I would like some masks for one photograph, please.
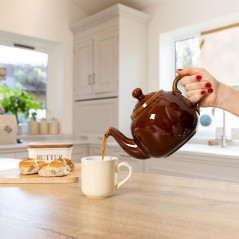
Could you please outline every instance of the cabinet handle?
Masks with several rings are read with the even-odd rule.
[[[88,136],[80,136],[80,138],[85,140],[88,139]]]
[[[93,84],[97,83],[95,81],[95,73],[93,73],[92,80]]]
[[[92,75],[90,73],[88,76],[88,81],[89,85],[92,85]]]

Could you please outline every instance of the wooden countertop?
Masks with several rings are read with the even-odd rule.
[[[139,173],[134,173],[130,181],[123,186],[115,195],[109,198],[99,200],[86,198],[82,195],[80,183],[58,184],[0,184],[0,224],[1,238],[36,239],[41,238],[48,239],[68,239],[84,238],[120,239],[124,238],[131,239],[139,238],[172,239],[239,239],[239,184],[225,182],[204,180]]]

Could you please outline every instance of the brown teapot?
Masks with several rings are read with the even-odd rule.
[[[199,102],[196,106],[192,102],[182,95],[182,92],[178,90],[177,85],[178,82],[183,76],[178,75],[175,79],[172,87],[172,91],[164,91],[162,90],[144,95],[140,87],[133,90],[132,94],[138,101],[131,116],[132,121],[131,128],[133,139],[130,139],[125,136],[118,130],[112,127],[109,128],[104,137],[106,138],[111,135],[126,152],[128,154],[135,158],[142,159],[146,159],[152,157],[167,157],[173,153],[186,143],[196,132],[198,120],[197,112],[199,115]]]

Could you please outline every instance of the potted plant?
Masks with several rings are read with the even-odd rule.
[[[21,85],[17,85],[17,88],[13,88],[9,86],[4,85],[0,85],[0,94],[3,98],[0,101],[1,106],[4,108],[4,112],[6,113],[10,112],[16,116],[17,122],[19,125],[19,113],[23,113],[25,118],[27,119],[29,118],[30,110],[35,110],[42,109],[42,104],[41,104],[36,101],[35,100],[33,96],[29,95],[26,91],[22,90]],[[36,112],[31,113],[32,119],[36,119]]]

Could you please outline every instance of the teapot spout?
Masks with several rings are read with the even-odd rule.
[[[112,136],[126,153],[135,158],[140,159],[147,159],[151,157],[143,151],[141,149],[135,142],[133,139],[129,139],[118,130],[116,128],[110,127],[107,131],[105,135],[106,139],[107,138],[110,136]]]

